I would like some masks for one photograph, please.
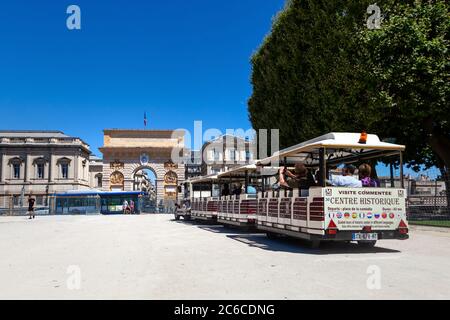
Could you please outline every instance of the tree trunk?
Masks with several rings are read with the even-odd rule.
[[[446,191],[445,192],[447,203],[447,207],[446,214],[450,216],[450,176],[449,167],[440,166],[439,168],[441,173],[442,179],[444,182]]]
[[[438,166],[442,175],[442,179],[445,183],[446,190],[447,206],[447,214],[450,214],[450,138],[445,135],[440,133],[438,129],[435,127],[432,118],[425,119],[425,128],[428,134],[429,143],[432,149],[436,156],[438,162]]]

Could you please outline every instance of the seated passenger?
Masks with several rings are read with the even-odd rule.
[[[342,176],[337,175],[332,177],[328,182],[330,185],[338,187],[360,188],[362,187],[362,182],[355,177],[354,176],[356,169],[356,167],[352,165],[345,165],[343,169],[342,170]]]
[[[230,191],[229,186],[228,184],[225,184],[221,195],[224,196],[228,196],[230,195]]]
[[[280,170],[280,174],[279,178],[280,186],[291,189],[308,189],[311,187],[317,185],[312,175],[303,163],[296,164],[294,173],[293,173],[285,168]]]
[[[242,185],[240,184],[238,184],[234,189],[232,193],[234,195],[241,195],[242,191]]]
[[[247,187],[247,191],[246,193],[250,195],[255,195],[257,194],[257,190],[253,185],[252,187],[251,185]]]
[[[368,164],[362,164],[359,168],[359,178],[361,181],[363,187],[379,187],[379,185],[377,181],[375,179],[371,178],[372,170],[371,166]]]

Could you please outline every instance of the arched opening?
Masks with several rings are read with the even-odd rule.
[[[141,206],[142,212],[149,213],[155,213],[157,206],[157,190],[158,184],[156,172],[152,168],[147,166],[143,166],[135,170],[133,177],[133,191],[140,191],[144,193]]]
[[[95,179],[94,182],[95,188],[100,189],[103,187],[103,175],[100,173],[99,173],[95,175]]]

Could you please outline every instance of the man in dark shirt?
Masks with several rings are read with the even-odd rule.
[[[230,191],[229,186],[228,184],[225,184],[222,190],[222,194],[220,195],[224,196],[228,196],[230,195]]]
[[[35,219],[35,199],[30,195],[29,199],[28,200],[28,211],[30,216],[29,219]]]
[[[240,184],[238,184],[233,191],[233,195],[237,195],[237,196],[241,195],[242,191],[242,185]]]

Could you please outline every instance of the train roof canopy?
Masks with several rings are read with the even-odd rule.
[[[95,189],[91,190],[71,190],[59,193],[52,194],[57,197],[69,197],[100,196],[123,196],[142,195],[145,193],[141,191],[102,191]]]
[[[366,143],[360,143],[361,133],[330,133],[310,140],[285,149],[275,153],[273,156],[257,161],[257,165],[267,165],[278,161],[282,161],[288,163],[304,162],[311,165],[319,163],[318,155],[320,149],[327,149],[327,154],[332,155],[326,160],[338,162],[346,158],[359,160],[364,159],[373,158],[377,156],[394,154],[405,150],[405,146],[381,141],[377,135],[371,134],[367,135]]]
[[[215,175],[211,175],[198,177],[193,178],[188,181],[189,182],[193,184],[206,183],[210,183],[217,180],[218,179],[218,175],[216,173]]]
[[[253,173],[251,172],[256,172],[258,169],[259,168],[255,165],[257,164],[248,164],[250,165],[245,165],[233,168],[225,172],[218,174],[218,177],[221,178],[246,175],[245,174],[246,172]]]

